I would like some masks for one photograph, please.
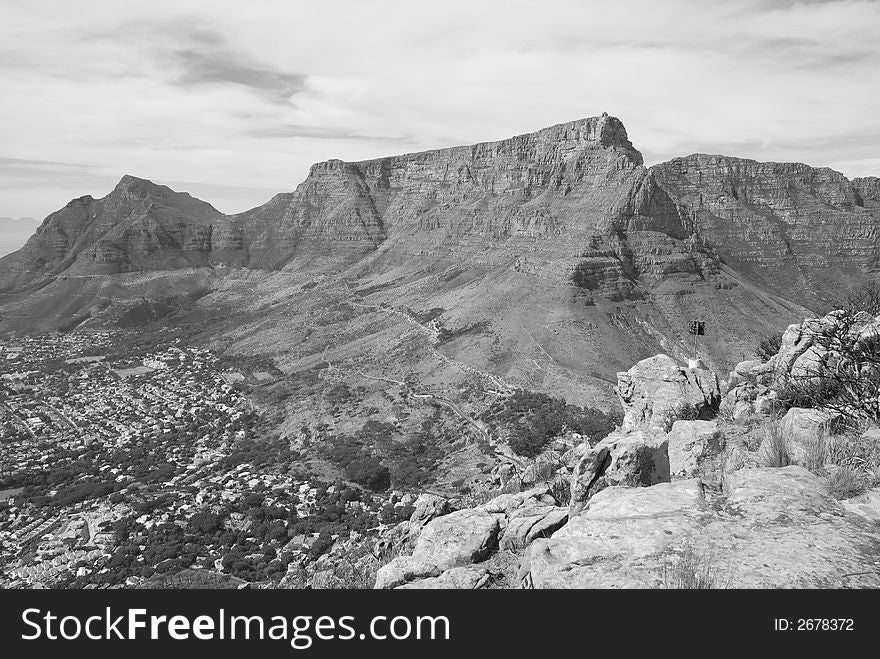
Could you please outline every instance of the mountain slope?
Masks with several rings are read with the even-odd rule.
[[[111,193],[100,199],[85,196],[71,201],[62,209],[48,216],[22,249],[0,260],[0,290],[13,290],[23,287],[36,280],[61,274],[76,275],[115,274],[134,271],[175,269],[206,264],[205,254],[209,245],[213,223],[221,220],[222,214],[208,204],[192,197],[132,176],[124,176]]]
[[[763,336],[808,313],[804,306],[825,305],[876,268],[880,196],[878,179],[849,180],[833,170],[697,154],[646,168],[619,120],[607,115],[570,122],[506,140],[351,163],[333,160],[314,165],[304,183],[257,208],[225,217],[205,202],[128,176],[104,199],[81,198],[49,217],[22,250],[0,260],[0,330],[70,326],[71,321],[110,322],[132,297],[201,296],[192,316],[206,338],[235,351],[272,354],[288,371],[315,365],[325,353],[400,374],[408,370],[447,384],[465,377],[468,368],[501,376],[516,384],[561,392],[578,398],[608,389],[616,370],[660,350],[684,359],[692,348],[686,325],[695,317],[710,324],[702,354],[719,366],[739,362]],[[66,300],[63,313],[46,313],[61,296]]]

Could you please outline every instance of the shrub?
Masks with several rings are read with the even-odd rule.
[[[309,550],[309,554],[312,559],[316,559],[329,550],[332,546],[334,541],[330,535],[322,532],[316,540]]]
[[[510,437],[509,444],[514,453],[523,457],[532,458],[538,455],[550,441],[553,435],[538,429],[527,423],[521,422],[515,426]]]
[[[823,474],[827,460],[827,443],[824,433],[803,442],[803,466],[814,473]]]
[[[553,437],[563,434],[565,429],[587,436],[594,445],[609,434],[621,420],[619,412],[606,413],[596,408],[575,406],[542,393],[517,389],[512,396],[496,403],[482,415],[483,420],[492,421],[510,431],[510,445],[514,452],[525,457],[533,457],[542,451]]]
[[[767,361],[778,353],[782,344],[780,335],[776,334],[770,334],[759,342],[757,349],[757,354],[759,358],[766,362]]]
[[[830,436],[827,440],[827,461],[837,466],[849,469],[860,477],[866,489],[875,486],[880,480],[880,443],[870,435],[862,434],[858,431],[850,431],[843,434]]]
[[[847,424],[854,427],[866,420],[880,422],[880,335],[863,332],[867,319],[873,319],[880,310],[880,285],[870,284],[850,296],[836,313],[834,323],[824,323],[822,329],[812,335],[814,349],[822,358],[805,372],[790,375],[783,388],[785,394],[784,399],[790,406],[819,407],[833,411],[842,416]]]
[[[349,463],[345,468],[346,473],[351,480],[374,491],[385,491],[391,486],[390,472],[388,468],[377,459],[371,456],[364,456],[356,458]]]

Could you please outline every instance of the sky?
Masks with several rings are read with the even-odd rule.
[[[874,0],[447,0],[429,3],[410,0],[187,0],[136,2],[113,0],[0,0],[0,215],[43,217],[81,195],[103,196],[127,173],[192,193],[230,214],[262,204],[277,192],[293,190],[314,162],[335,158],[354,160],[499,139],[606,112],[620,118],[647,165],[696,152],[829,166],[851,177],[880,174],[880,1]]]

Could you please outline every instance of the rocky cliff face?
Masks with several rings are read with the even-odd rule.
[[[49,216],[21,250],[0,260],[0,289],[12,290],[44,277],[62,274],[108,274],[144,270],[164,270],[205,265],[211,248],[212,224],[222,219],[222,214],[208,204],[192,197],[132,176],[124,176],[110,194],[98,200],[86,196],[73,200],[65,207]]]
[[[837,289],[875,268],[878,251],[878,179],[857,179],[851,182],[841,174],[827,168],[814,168],[798,163],[765,163],[723,156],[696,154],[655,166],[648,172],[645,185],[652,190],[646,203],[643,195],[634,205],[636,218],[649,217],[657,224],[678,228],[713,245],[721,259],[760,282],[764,287],[806,304],[818,303],[828,289]],[[658,198],[673,200],[659,208],[649,201]]]
[[[66,327],[73,306],[82,318],[95,295],[112,307],[104,287],[124,280],[122,296],[136,278],[149,298],[155,271],[179,283],[151,294],[163,298],[182,288],[202,290],[208,279],[223,292],[203,303],[225,304],[234,313],[250,310],[235,322],[252,325],[238,350],[262,350],[279,345],[278,335],[307,335],[325,310],[354,295],[352,308],[365,315],[357,345],[388,317],[381,307],[444,311],[437,321],[446,331],[442,357],[427,345],[428,356],[507,377],[523,386],[608,395],[615,371],[659,351],[684,360],[692,349],[686,327],[690,318],[704,319],[711,329],[703,344],[709,362],[724,370],[745,358],[763,336],[835,298],[875,268],[880,207],[878,179],[848,180],[832,170],[694,154],[646,169],[619,119],[605,115],[562,124],[506,140],[351,163],[334,160],[316,164],[299,187],[247,212],[228,217],[188,195],[129,176],[102,200],[83,196],[49,217],[23,249],[0,260],[0,330]],[[350,321],[322,327],[322,335],[350,335]],[[44,309],[59,308],[63,297],[65,313],[49,318]],[[390,354],[384,342],[375,354]]]
[[[338,269],[378,250],[387,265],[415,258],[455,258],[490,267],[500,265],[556,283],[570,283],[595,296],[611,299],[633,298],[670,275],[712,281],[726,262],[771,291],[804,304],[816,303],[829,288],[838,289],[877,265],[880,183],[875,177],[850,181],[835,171],[793,163],[764,163],[722,156],[692,155],[645,169],[620,120],[605,115],[563,124],[501,141],[351,163],[333,160],[314,165],[305,181],[292,193],[279,194],[263,206],[229,218],[190,196],[127,175],[105,199],[82,197],[50,216],[21,253],[0,261],[0,288],[10,290],[42,275],[105,273],[221,264],[266,269],[309,266]]]

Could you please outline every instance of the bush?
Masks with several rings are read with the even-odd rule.
[[[571,485],[568,479],[563,477],[559,477],[552,482],[550,486],[550,493],[560,506],[565,506],[569,505],[571,498]]]
[[[767,361],[778,353],[782,344],[780,335],[776,334],[772,334],[761,340],[757,348],[757,354],[759,358],[766,362]]]
[[[609,434],[620,421],[619,413],[606,413],[595,408],[575,406],[542,393],[522,390],[517,390],[512,396],[492,406],[482,417],[508,429],[510,434],[509,443],[514,452],[525,457],[533,457],[540,453],[553,438],[562,434],[567,430],[584,435],[594,444]]]
[[[377,492],[386,490],[391,486],[390,472],[388,468],[377,459],[371,456],[364,456],[353,459],[345,468],[346,474],[351,480],[372,490]]]
[[[871,284],[851,295],[836,313],[834,322],[823,324],[823,328],[812,335],[814,351],[822,358],[805,372],[789,376],[783,388],[783,400],[790,406],[814,407],[828,409],[841,415],[847,424],[854,427],[866,420],[880,423],[880,336],[876,333],[864,333],[864,326],[880,312],[880,285]]]
[[[538,455],[552,439],[553,435],[549,433],[545,430],[543,431],[527,423],[519,422],[512,432],[508,442],[515,454],[523,457],[532,458]]]

